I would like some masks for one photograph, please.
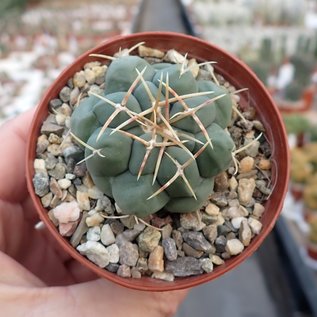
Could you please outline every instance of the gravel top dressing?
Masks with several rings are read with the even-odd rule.
[[[146,276],[171,282],[176,278],[213,272],[214,266],[222,265],[228,259],[241,253],[262,230],[261,218],[264,211],[264,204],[271,194],[271,153],[262,123],[258,119],[254,108],[241,109],[239,92],[220,75],[215,73],[211,63],[200,63],[173,50],[164,52],[141,45],[122,50],[112,57],[103,56],[104,63],[96,61],[85,64],[83,69],[75,74],[61,90],[58,97],[49,102],[49,115],[43,124],[37,142],[37,157],[34,162],[35,174],[33,180],[35,190],[53,223],[74,248],[98,266],[125,278],[139,278]],[[97,117],[102,123],[91,131],[95,138],[94,144],[90,136],[84,139],[86,128],[94,124],[85,123],[88,117],[78,113],[77,108],[89,103],[95,97],[93,107],[110,112],[105,119],[99,111]],[[132,57],[135,51],[150,68],[137,67],[138,74],[113,72],[112,64]],[[111,72],[127,81],[133,75],[134,81],[123,88],[122,101],[104,98],[115,94],[121,81],[107,80]],[[193,84],[207,82],[216,89],[214,95],[209,91],[191,92]],[[97,147],[98,141],[105,142],[110,138],[114,139],[111,153]],[[221,103],[226,107],[224,100],[230,101],[230,116],[226,119],[226,113],[222,113]],[[223,150],[215,159],[215,163],[204,163],[213,152]],[[142,109],[136,110],[129,103],[132,97],[140,103]],[[163,70],[168,68],[178,71],[179,79],[169,70],[169,78]],[[220,141],[231,147],[229,153],[217,140],[218,133]],[[182,81],[186,88],[184,92],[174,82]],[[210,123],[208,118],[217,105],[218,109]],[[110,155],[114,157],[113,164],[104,164]],[[164,170],[170,170],[170,177],[165,177]],[[217,130],[208,136],[207,131],[211,131],[216,126]],[[146,98],[151,106],[141,104]],[[191,104],[191,100],[199,100],[199,104]],[[201,188],[203,181],[209,184]],[[140,160],[133,163],[134,156]]]

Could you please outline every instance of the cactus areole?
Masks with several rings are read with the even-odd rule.
[[[212,81],[196,80],[191,71],[185,64],[164,63],[151,65],[144,59],[138,56],[122,56],[112,60],[106,73],[104,94],[100,95],[92,93],[77,106],[71,117],[71,133],[75,141],[85,149],[85,161],[89,172],[96,186],[106,194],[114,199],[124,214],[134,215],[141,218],[163,209],[170,212],[183,213],[196,211],[201,207],[213,191],[214,177],[231,166],[234,143],[226,129],[231,120],[232,110],[232,98],[226,89]]]

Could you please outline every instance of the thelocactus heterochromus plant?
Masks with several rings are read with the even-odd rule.
[[[226,129],[232,118],[232,99],[227,90],[212,81],[196,80],[187,64],[158,63],[151,65],[144,59],[138,56],[121,56],[112,60],[106,73],[104,95],[99,95],[92,93],[77,106],[71,118],[71,134],[76,141],[85,148],[85,161],[89,172],[97,187],[110,197],[114,199],[124,214],[130,214],[141,218],[165,208],[166,211],[183,213],[196,211],[202,206],[212,192],[215,176],[229,167],[232,161],[232,153],[234,149],[234,143]]]

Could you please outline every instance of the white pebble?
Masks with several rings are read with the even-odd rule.
[[[239,229],[241,225],[241,222],[247,218],[244,217],[234,217],[236,218],[232,218],[231,221],[232,224],[235,229]]]
[[[96,226],[92,227],[88,229],[86,237],[87,237],[87,240],[92,241],[99,241],[100,239],[100,235],[101,231],[99,226]]]
[[[262,228],[262,223],[256,219],[251,217],[248,219],[248,223],[253,233],[257,235],[259,234]]]
[[[86,241],[88,242],[82,244],[77,247],[77,250],[83,255],[87,256],[88,259],[100,267],[103,268],[109,264],[109,254],[107,250],[101,243],[94,241]]]
[[[104,220],[104,219],[100,214],[95,212],[93,215],[87,217],[86,219],[86,223],[88,227],[92,227],[100,225]]]
[[[113,233],[109,224],[105,224],[102,228],[101,233],[101,241],[103,244],[107,246],[114,243],[115,241],[115,237]]]
[[[68,189],[71,185],[71,181],[68,179],[65,178],[63,179],[58,180],[58,185],[59,185],[61,189]]]
[[[236,239],[232,239],[227,241],[226,250],[230,255],[235,255],[239,254],[244,250],[244,246],[240,240]]]
[[[43,159],[35,159],[34,162],[34,168],[36,172],[45,171],[46,171],[45,160]]]
[[[111,245],[106,248],[109,254],[109,262],[112,263],[118,263],[119,261],[119,247],[115,244],[113,244]]]

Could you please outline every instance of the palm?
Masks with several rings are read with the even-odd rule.
[[[28,309],[28,293],[33,301],[31,307],[35,309],[33,296],[38,297],[39,305],[45,304],[46,316],[57,316],[61,310],[63,316],[71,316],[76,313],[80,317],[92,312],[97,316],[103,316],[107,305],[109,315],[122,316],[171,316],[187,292],[171,292],[163,294],[139,292],[126,289],[101,280],[88,281],[97,278],[68,255],[52,240],[46,230],[35,230],[34,226],[39,220],[26,188],[24,161],[26,146],[26,137],[33,112],[29,112],[2,127],[0,131],[0,142],[3,150],[0,159],[0,174],[1,178],[0,189],[0,303],[7,315],[20,316],[19,310]],[[6,289],[6,287],[14,286],[13,299],[20,295],[18,291],[22,292],[21,306],[10,306],[10,298],[1,303],[2,293],[9,295],[12,288]],[[66,287],[50,288],[45,286],[62,285],[70,285]],[[59,311],[56,311],[56,301],[59,301]],[[49,311],[52,305],[53,312]],[[70,301],[74,305],[69,305]],[[139,305],[140,301],[144,305]]]

